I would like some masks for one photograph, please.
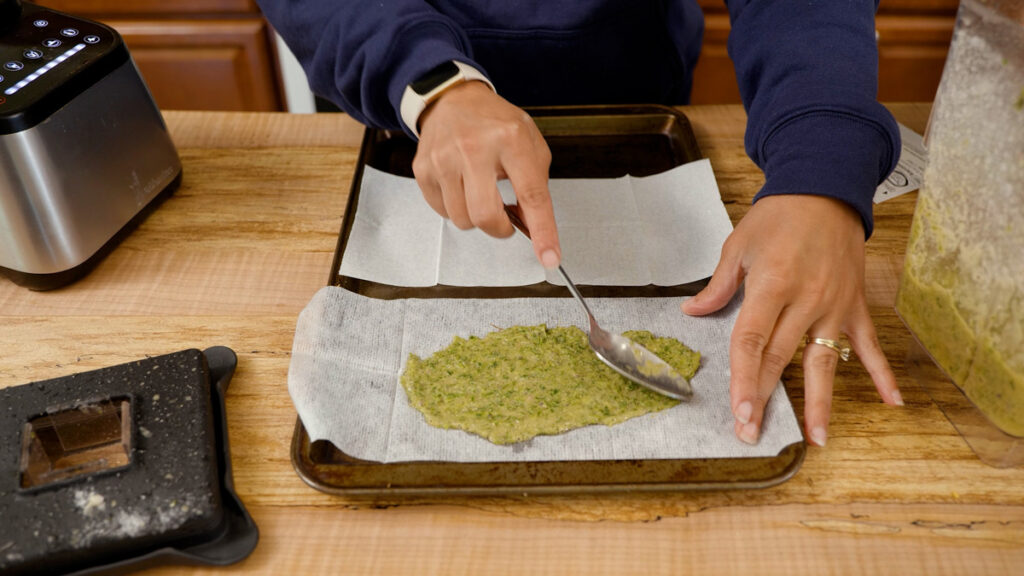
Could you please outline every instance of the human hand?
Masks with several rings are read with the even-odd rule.
[[[479,228],[491,236],[508,237],[515,231],[506,214],[497,186],[497,180],[508,177],[515,192],[521,214],[530,232],[536,257],[547,268],[556,268],[560,261],[560,246],[548,186],[548,172],[551,160],[549,148],[529,115],[496,94],[482,82],[471,81],[448,90],[421,115],[420,126],[421,137],[413,163],[414,174],[428,204],[440,215],[449,219],[460,229]]]
[[[895,406],[903,403],[893,374],[878,341],[864,295],[864,231],[859,215],[843,202],[827,197],[803,195],[779,195],[762,198],[754,205],[725,242],[719,263],[707,287],[681,307],[689,315],[707,315],[725,306],[745,279],[745,297],[730,340],[730,393],[737,437],[753,445],[759,437],[764,408],[782,373],[805,335],[836,340],[841,332],[847,334],[853,349],[871,376],[884,402]],[[826,346],[808,344],[803,353],[805,396],[805,426],[808,438],[816,445],[825,446],[838,353]]]

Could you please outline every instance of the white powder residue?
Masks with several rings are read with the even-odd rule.
[[[115,513],[91,515],[87,524],[80,529],[73,529],[70,543],[77,548],[87,547],[95,541],[135,537],[146,533],[157,534],[169,532],[183,525],[191,516],[200,513],[191,498],[183,501],[172,499],[157,503],[151,501],[137,507],[122,504]],[[81,509],[88,504],[90,494],[83,492],[81,497],[75,493],[75,502]]]
[[[136,511],[131,513],[121,510],[115,517],[115,523],[118,527],[118,533],[127,536],[136,536],[142,533],[147,524],[147,516]]]
[[[74,500],[75,504],[81,511],[83,515],[88,516],[92,515],[97,511],[103,511],[106,507],[104,497],[100,494],[90,491],[76,490],[74,494]]]

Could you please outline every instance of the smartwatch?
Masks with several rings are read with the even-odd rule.
[[[418,124],[419,118],[423,111],[446,91],[455,86],[469,81],[480,80],[496,92],[492,83],[477,69],[467,64],[456,61],[447,61],[433,68],[407,86],[403,93],[400,105],[400,115],[402,120],[414,135],[419,139]]]

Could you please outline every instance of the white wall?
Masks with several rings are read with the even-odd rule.
[[[292,113],[315,113],[315,104],[313,95],[309,88],[307,78],[300,64],[280,36],[275,33],[277,48],[284,86],[288,111]]]

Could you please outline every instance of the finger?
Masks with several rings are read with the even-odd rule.
[[[809,342],[804,348],[803,355],[805,398],[805,427],[807,435],[813,444],[825,447],[829,419],[831,411],[833,386],[839,353],[826,346]],[[808,336],[835,340],[839,339],[841,320],[831,317],[814,324],[808,330]]]
[[[681,308],[684,313],[695,316],[710,314],[720,309],[730,302],[743,280],[744,274],[740,253],[723,247],[722,254],[707,286],[693,297],[683,302]]]
[[[453,224],[460,229],[467,230],[474,227],[469,216],[461,174],[453,171],[441,175],[439,179],[445,210]]]
[[[468,215],[473,225],[492,236],[502,238],[511,236],[515,231],[504,211],[504,206],[497,185],[497,177],[493,167],[481,164],[470,164],[463,174]]]
[[[546,144],[539,137],[508,148],[502,156],[502,163],[515,192],[522,216],[530,232],[535,252],[539,261],[548,269],[558,267],[560,260],[560,247],[553,209],[548,186],[548,172],[550,165],[550,153]]]
[[[788,367],[794,356],[799,345],[815,319],[806,312],[795,306],[789,306],[783,309],[777,321],[769,341],[762,355],[758,384],[761,395],[767,398],[771,396],[778,384],[784,370]],[[760,422],[762,416],[757,414],[755,421]]]
[[[778,385],[782,374],[791,361],[801,340],[812,320],[806,313],[794,306],[788,306],[783,309],[777,318],[769,340],[762,353],[757,386],[757,398],[762,402],[753,404],[747,431],[748,437],[755,429],[759,436],[764,414],[764,408]]]
[[[852,312],[847,331],[851,344],[862,364],[869,373],[881,397],[886,404],[900,406],[904,405],[895,377],[878,340],[876,331],[866,304],[862,299]]]
[[[730,339],[730,392],[732,409],[737,421],[737,435],[743,441],[749,444],[755,444],[760,434],[760,423],[764,406],[767,400],[759,386],[760,374],[763,352],[769,341],[773,328],[782,309],[782,300],[751,293],[742,306]]]
[[[415,178],[428,205],[443,218],[448,218],[448,214],[444,204],[443,195],[440,185],[434,176],[429,163],[421,154],[417,153],[413,163],[413,169]]]

